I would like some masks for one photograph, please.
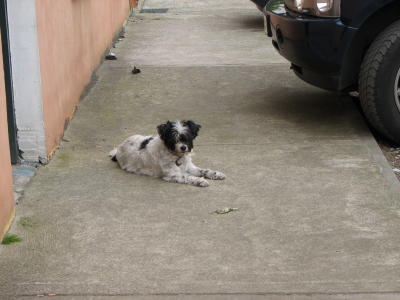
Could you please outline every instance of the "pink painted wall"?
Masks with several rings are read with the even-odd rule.
[[[3,235],[13,216],[14,208],[12,173],[9,148],[8,131],[6,107],[6,102],[4,78],[2,51],[0,46],[0,242]]]
[[[72,115],[84,88],[90,81],[92,72],[99,63],[105,50],[109,47],[113,37],[121,27],[128,16],[130,11],[129,0],[36,0],[36,10],[37,18],[43,102],[47,152],[51,154],[59,143],[64,130],[64,124]]]

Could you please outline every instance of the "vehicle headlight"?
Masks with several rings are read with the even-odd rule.
[[[286,6],[291,10],[298,12],[298,13],[321,17],[340,17],[340,4],[341,0],[284,0]]]

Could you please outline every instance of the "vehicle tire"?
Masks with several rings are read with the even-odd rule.
[[[365,115],[373,127],[384,136],[400,145],[400,21],[396,21],[377,36],[366,53],[362,63],[359,79],[359,84],[360,102]]]

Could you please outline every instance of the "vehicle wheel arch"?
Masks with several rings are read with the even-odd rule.
[[[400,1],[396,1],[381,8],[377,11],[369,16],[358,30],[352,41],[347,48],[343,62],[343,67],[341,72],[340,85],[340,90],[357,90],[358,78],[360,70],[361,64],[367,51],[371,44],[378,35],[389,26],[400,19]]]

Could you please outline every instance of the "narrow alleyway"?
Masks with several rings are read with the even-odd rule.
[[[334,95],[303,83],[292,74],[287,63],[275,51],[264,33],[261,14],[249,0],[222,1],[146,0],[144,8],[169,8],[166,13],[141,13],[129,21],[125,38],[115,46],[118,60],[104,62],[97,73],[97,80],[90,92],[83,100],[65,135],[64,141],[49,165],[42,167],[30,183],[17,208],[17,218],[11,231],[24,238],[21,243],[0,248],[0,295],[30,296],[53,293],[76,299],[108,299],[112,296],[129,299],[185,299],[243,299],[260,294],[272,295],[270,299],[290,299],[286,294],[297,294],[300,299],[308,299],[307,295],[332,293],[331,299],[346,299],[334,294],[350,294],[347,299],[390,299],[400,288],[400,226],[399,185],[351,99]],[[157,125],[168,120],[193,119],[203,126],[196,141],[194,162],[198,165],[223,171],[228,178],[224,181],[210,181],[210,187],[203,188],[167,183],[157,179],[125,173],[107,157],[107,152],[131,134],[155,134]],[[224,216],[211,213],[224,207],[234,207],[239,209]],[[134,65],[143,71],[135,76],[131,72]]]

